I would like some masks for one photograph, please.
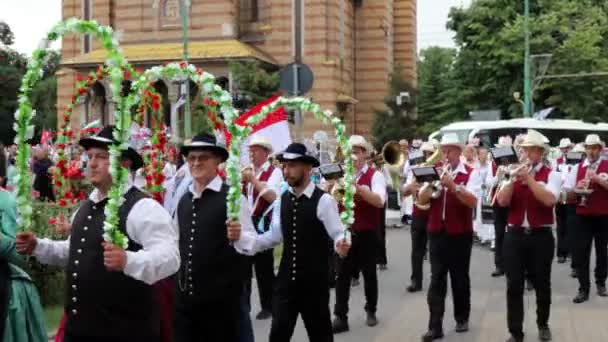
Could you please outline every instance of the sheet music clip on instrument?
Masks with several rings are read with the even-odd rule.
[[[342,165],[335,163],[331,163],[333,164],[325,164],[318,167],[319,171],[325,180],[334,180],[342,178],[344,175],[344,171]]]
[[[416,167],[411,169],[413,175],[418,183],[424,183],[426,182],[431,183],[435,181],[439,181],[440,177],[436,167],[432,166],[427,167]]]
[[[505,166],[520,163],[516,152],[513,147],[509,146],[510,147],[502,147],[492,148],[490,151],[495,162],[499,166]]]

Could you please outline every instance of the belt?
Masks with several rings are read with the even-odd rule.
[[[517,233],[521,233],[527,235],[535,234],[540,233],[552,232],[552,228],[547,226],[539,227],[524,227],[508,225],[507,230],[508,232]]]

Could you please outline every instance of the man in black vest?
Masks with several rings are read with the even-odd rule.
[[[329,261],[331,255],[327,245],[330,240],[334,242],[336,252],[343,257],[349,252],[350,244],[341,223],[336,201],[332,197],[315,186],[310,179],[313,167],[317,167],[320,163],[311,154],[303,144],[293,143],[277,157],[283,164],[283,174],[290,188],[281,195],[273,214],[270,230],[260,236],[248,226],[237,222],[228,222],[228,238],[235,242],[235,247],[239,252],[249,255],[274,247],[283,242],[283,253],[276,281],[273,308],[273,318],[270,335],[270,342],[287,342],[291,339],[298,315],[301,314],[310,340],[314,342],[329,342],[333,341],[329,308]]]
[[[228,152],[211,134],[201,134],[194,137],[191,142],[182,147],[181,152],[186,158],[193,182],[178,203],[176,219],[180,237],[179,246],[183,261],[178,277],[174,331],[175,335],[174,342],[206,341],[237,342],[240,336],[241,300],[245,283],[246,258],[237,253],[228,240],[226,232],[228,187],[217,174],[219,165],[228,159]],[[240,222],[249,229],[253,229],[249,207],[243,196],[239,218]]]
[[[72,221],[70,238],[65,241],[53,241],[46,239],[37,239],[32,232],[20,233],[17,238],[17,250],[23,254],[33,254],[41,263],[66,266],[66,293],[65,310],[68,317],[64,342],[137,342],[160,341],[159,320],[159,308],[152,284],[173,274],[178,270],[180,261],[177,245],[177,234],[167,213],[158,203],[130,185],[124,196],[124,201],[119,211],[119,228],[130,240],[126,251],[103,240],[104,208],[107,202],[107,194],[111,186],[109,145],[115,143],[112,133],[113,127],[107,126],[98,135],[80,140],[88,156],[87,178],[95,188],[87,200],[82,202]],[[123,166],[128,165],[133,172],[144,164],[135,150],[129,148],[123,155]]]

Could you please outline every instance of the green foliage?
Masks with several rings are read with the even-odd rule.
[[[416,93],[414,87],[403,77],[403,69],[400,65],[396,65],[390,76],[389,87],[388,93],[384,100],[385,109],[376,109],[375,116],[372,128],[372,134],[374,138],[373,144],[378,150],[387,142],[391,140],[410,139],[417,137],[419,133],[417,120],[412,119],[411,114],[415,113],[416,107]],[[396,97],[402,92],[409,92],[411,97],[411,102],[403,109],[396,105]]]
[[[445,70],[434,66],[434,78],[424,72],[431,68],[432,60],[423,58],[419,69],[421,73],[419,77],[422,116],[429,110],[433,111],[431,123],[425,124],[425,132],[437,126],[466,118],[469,111],[499,108],[505,118],[522,116],[522,106],[513,100],[512,93],[517,92],[523,93],[524,38],[523,21],[523,2],[519,0],[475,0],[467,9],[451,8],[447,27],[455,32],[455,40],[458,52],[447,77],[439,77]],[[601,0],[531,0],[530,32],[531,54],[553,54],[547,74],[574,74],[584,72],[608,72],[608,2]],[[565,117],[589,120],[608,121],[608,80],[606,76],[598,77],[547,79],[536,87],[534,95],[535,110],[555,105]],[[425,87],[427,81],[432,81],[433,87]]]
[[[275,71],[268,71],[262,68],[262,66],[260,62],[256,60],[240,62],[233,62],[229,65],[233,79],[241,93],[251,98],[252,104],[256,104],[272,96],[278,91],[280,80],[279,73]]]
[[[3,45],[9,46],[13,44],[14,40],[14,35],[8,24],[2,21],[0,21],[0,43],[5,44]]]
[[[13,129],[14,113],[17,107],[17,99],[18,91],[25,69],[28,60],[22,55],[7,47],[0,47],[0,139],[2,143],[7,144],[12,143],[14,135]]]

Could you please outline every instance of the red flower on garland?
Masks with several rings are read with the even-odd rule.
[[[152,109],[156,111],[160,109],[160,102],[158,101],[153,101],[151,105]]]
[[[58,203],[61,207],[65,207],[67,206],[67,202],[63,199],[60,199],[58,202]]]
[[[48,225],[55,225],[57,223],[58,219],[54,217],[50,218],[49,218],[47,222]]]
[[[85,80],[85,77],[82,75],[77,75],[76,80],[78,81],[76,82],[81,82]]]
[[[187,63],[185,61],[181,61],[183,62],[179,62],[181,63],[179,64],[181,68],[185,68],[187,67]]]
[[[130,80],[131,76],[131,74],[129,70],[125,70],[124,73],[124,79],[126,80]]]
[[[86,95],[86,89],[84,88],[79,88],[77,91],[80,96],[84,95],[85,93]]]

